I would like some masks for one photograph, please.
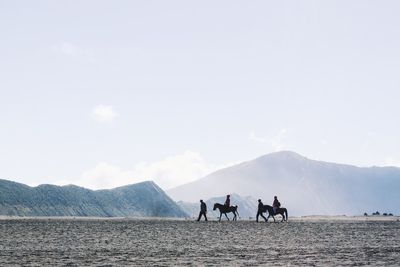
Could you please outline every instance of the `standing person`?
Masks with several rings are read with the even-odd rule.
[[[207,214],[207,207],[205,202],[202,201],[204,200],[200,200],[200,211],[199,216],[197,220],[198,221],[200,221],[202,215],[203,216],[205,217],[205,221],[209,221],[207,219],[206,212]]]
[[[281,205],[277,198],[277,196],[274,196],[273,207],[273,208],[275,215],[278,209],[278,207],[279,209]]]
[[[225,206],[229,208],[230,206],[230,195],[227,195],[226,200],[224,204]]]
[[[261,213],[265,212],[263,203],[262,203],[261,199],[258,199],[258,211],[256,217],[256,222],[258,222],[258,219],[261,214],[262,219],[263,217],[266,222],[267,220],[263,214]]]

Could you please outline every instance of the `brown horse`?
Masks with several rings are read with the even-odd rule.
[[[226,213],[228,213],[232,212],[234,215],[233,219],[231,220],[236,221],[237,219],[237,214],[239,217],[239,214],[237,210],[238,206],[232,206],[228,207],[219,203],[215,203],[213,209],[214,211],[218,208],[220,212],[219,222],[220,220],[221,222],[221,217],[223,213],[229,221],[230,220]]]

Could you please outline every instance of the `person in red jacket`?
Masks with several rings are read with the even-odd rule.
[[[275,215],[277,210],[279,208],[280,208],[281,205],[277,198],[277,196],[274,196],[274,200],[272,205]]]

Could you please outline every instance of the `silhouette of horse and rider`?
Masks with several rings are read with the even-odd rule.
[[[215,203],[213,208],[214,212],[217,208],[220,212],[219,221],[221,221],[222,214],[224,214],[227,219],[230,220],[226,213],[228,213],[232,212],[234,214],[233,221],[236,221],[239,214],[237,210],[239,206],[230,206],[230,195],[227,195],[226,201],[223,205],[219,203]],[[207,217],[206,215],[207,211],[207,207],[205,202],[202,200],[200,200],[200,212],[197,221],[201,221],[200,220],[203,215],[205,217],[205,221],[207,221]]]
[[[277,215],[282,215],[281,223],[288,220],[288,213],[286,208],[281,208],[281,204],[279,201],[277,196],[275,196],[272,205],[273,206],[265,205],[262,202],[260,198],[258,201],[258,205],[256,219],[257,223],[260,215],[267,223],[270,217],[274,218],[274,222],[276,222],[275,217]],[[227,213],[233,212],[233,216],[232,221],[236,221],[239,214],[238,210],[238,206],[231,206],[231,202],[230,195],[227,195],[225,202],[223,205],[219,203],[215,203],[213,210],[219,209],[219,220],[220,222],[223,213],[228,220],[230,220]],[[200,220],[203,215],[207,222],[207,206],[205,202],[200,198],[200,212],[197,221],[201,221]],[[268,212],[268,217],[264,217],[263,213]]]
[[[286,208],[281,208],[281,205],[277,197],[278,196],[274,196],[273,206],[265,205],[262,203],[261,199],[258,199],[258,209],[256,217],[256,221],[257,223],[260,215],[267,223],[270,217],[272,217],[275,223],[276,221],[274,216],[279,215],[283,216],[281,222],[289,220],[288,219],[288,213]],[[262,214],[266,212],[268,212],[268,216],[267,218]]]
[[[261,199],[258,199],[258,208],[256,218],[257,223],[260,215],[267,223],[270,217],[272,217],[276,223],[276,221],[274,216],[278,215],[282,215],[282,222],[288,220],[288,213],[286,208],[282,208],[277,196],[274,196],[273,206],[265,205],[262,203]],[[231,212],[234,214],[233,221],[237,221],[237,216],[239,216],[238,209],[238,205],[232,206],[230,204],[230,195],[227,195],[225,203],[223,205],[219,203],[215,203],[213,208],[214,212],[217,208],[220,213],[219,220],[220,222],[223,213],[227,219],[230,220],[227,214]],[[200,199],[200,212],[197,221],[200,221],[201,217],[204,216],[206,221],[208,220],[206,215],[207,211],[207,207],[204,201]],[[268,211],[268,216],[267,218],[262,214]]]
[[[222,214],[224,214],[227,219],[230,220],[226,213],[228,213],[232,212],[234,215],[233,219],[231,220],[235,221],[237,220],[237,216],[239,216],[239,214],[237,210],[238,208],[238,206],[231,206],[230,203],[230,195],[227,195],[226,201],[225,201],[224,205],[223,205],[219,203],[215,203],[213,208],[214,212],[217,208],[220,212],[219,221],[221,221]]]

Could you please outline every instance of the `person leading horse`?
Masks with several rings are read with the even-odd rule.
[[[281,205],[279,201],[275,195],[273,203],[273,206],[265,205],[264,206],[260,199],[259,198],[258,211],[256,216],[256,220],[258,223],[258,219],[260,215],[263,217],[266,223],[271,216],[274,220],[274,222],[276,221],[274,216],[277,215],[281,215],[282,217],[282,222],[288,220],[288,213],[286,208],[281,208]],[[266,219],[263,215],[264,212],[268,212],[268,216]]]

